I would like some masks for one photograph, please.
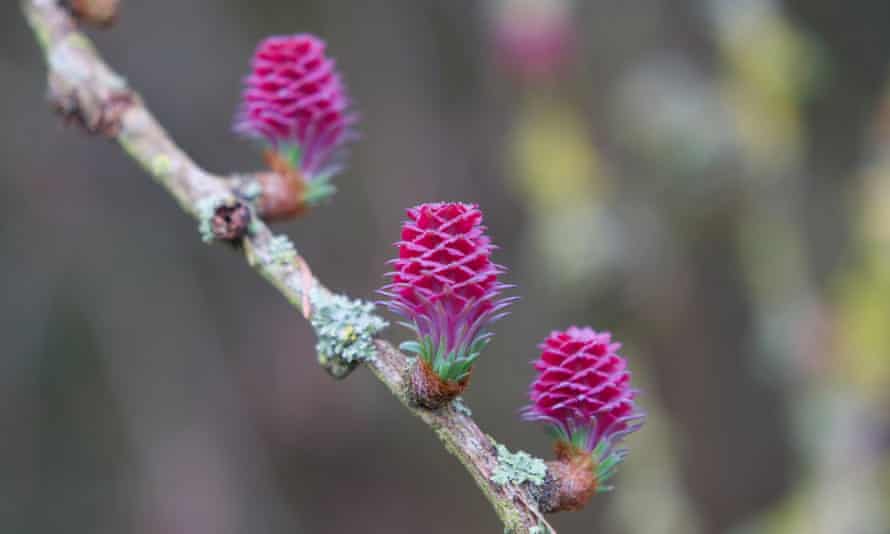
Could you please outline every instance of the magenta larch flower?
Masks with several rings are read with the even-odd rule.
[[[493,247],[482,223],[482,214],[476,205],[460,203],[429,203],[407,210],[408,220],[404,222],[398,247],[400,256],[393,263],[396,270],[388,275],[392,280],[381,292],[390,298],[386,303],[389,309],[407,319],[407,325],[416,332],[419,341],[404,344],[403,348],[416,352],[437,376],[445,381],[459,381],[468,376],[473,363],[491,336],[487,329],[491,323],[506,314],[503,310],[514,298],[499,298],[506,285],[497,280],[505,270],[490,260]]]
[[[262,138],[287,158],[309,180],[329,178],[337,169],[336,155],[350,135],[350,129],[355,117],[350,111],[350,102],[333,60],[325,57],[325,42],[309,33],[296,35],[268,37],[258,45],[251,62],[252,71],[246,79],[241,106],[235,124],[236,131],[252,137]]]
[[[614,448],[628,434],[641,426],[645,416],[635,405],[636,390],[630,387],[630,374],[625,360],[617,352],[621,344],[613,342],[608,332],[598,333],[588,327],[581,328],[573,326],[564,331],[553,331],[540,346],[541,356],[533,363],[538,373],[530,388],[531,404],[523,409],[523,417],[528,420],[547,422],[563,448],[571,449],[572,454],[591,454],[596,472],[596,489],[600,490],[609,489],[601,484],[614,473],[614,468],[623,458],[627,451]]]
[[[509,71],[528,81],[547,81],[563,73],[574,58],[574,50],[577,39],[570,2],[564,1],[514,0],[500,2],[500,7],[496,12],[494,34],[497,56],[503,66]]]

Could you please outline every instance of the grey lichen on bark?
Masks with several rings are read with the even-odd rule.
[[[320,364],[334,377],[338,379],[344,378],[361,363],[367,362],[375,357],[376,350],[373,344],[374,338],[389,324],[374,313],[374,304],[320,291],[316,288],[309,293],[312,310],[310,321],[318,337],[316,348]]]

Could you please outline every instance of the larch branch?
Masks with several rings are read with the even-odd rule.
[[[87,130],[109,136],[117,140],[128,154],[142,165],[151,176],[176,199],[184,211],[199,219],[207,202],[236,202],[238,193],[231,188],[231,180],[206,172],[176,145],[133,90],[103,62],[89,40],[80,32],[68,11],[55,0],[23,0],[24,12],[42,47],[47,62],[50,97],[53,103],[63,115],[82,124]],[[404,376],[409,364],[407,357],[386,341],[378,340],[374,344],[377,354],[365,363],[411,413],[417,416],[435,432],[447,450],[460,460],[494,508],[508,532],[554,532],[539,513],[533,485],[508,482],[500,486],[492,481],[492,475],[498,466],[498,454],[493,440],[481,430],[468,414],[450,405],[438,411],[430,411],[412,406],[406,398]],[[250,265],[273,285],[309,320],[312,310],[307,304],[312,293],[330,296],[330,292],[312,274],[305,260],[298,255],[283,263],[274,248],[275,235],[260,220],[253,220],[249,234],[243,238],[243,250]]]

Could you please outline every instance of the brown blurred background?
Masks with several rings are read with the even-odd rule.
[[[104,57],[138,89],[169,132],[202,166],[219,173],[258,168],[258,149],[229,131],[251,50],[266,34],[308,31],[326,38],[361,112],[360,133],[333,203],[282,227],[328,287],[369,299],[382,281],[404,208],[428,200],[479,202],[520,300],[479,363],[466,399],[481,427],[511,447],[549,456],[549,441],[539,427],[518,421],[538,343],[552,329],[576,323],[612,331],[622,341],[650,420],[628,443],[633,452],[615,479],[616,491],[599,496],[582,512],[552,518],[560,533],[890,533],[890,271],[890,4],[885,0],[635,0],[448,0],[256,0],[124,1],[118,25],[93,35]],[[0,533],[182,533],[499,532],[498,520],[459,463],[364,370],[337,384],[316,365],[311,330],[277,293],[225,247],[201,245],[195,223],[114,144],[65,126],[47,110],[44,60],[14,1],[0,16],[0,296]]]

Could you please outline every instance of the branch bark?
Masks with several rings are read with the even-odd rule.
[[[178,147],[146,108],[141,98],[103,62],[89,40],[79,31],[69,12],[55,0],[22,0],[23,10],[42,47],[47,62],[50,99],[63,116],[79,123],[91,132],[104,134],[117,140],[128,154],[142,165],[149,174],[175,198],[185,212],[200,220],[207,202],[237,202],[236,192],[230,187],[231,181],[203,170]],[[434,431],[446,449],[462,463],[493,507],[508,533],[555,532],[543,518],[538,508],[533,485],[508,482],[502,485],[491,482],[492,475],[498,466],[498,454],[493,440],[483,432],[469,415],[450,405],[435,412],[412,406],[406,397],[404,376],[409,364],[407,357],[386,341],[375,340],[375,358],[366,362],[367,367],[396,396],[406,409],[418,417]],[[306,262],[299,255],[283,263],[275,249],[274,234],[259,220],[252,222],[250,233],[243,238],[243,251],[249,264],[283,294],[307,319],[311,318],[310,295],[315,291],[328,296],[332,294],[312,274]]]

